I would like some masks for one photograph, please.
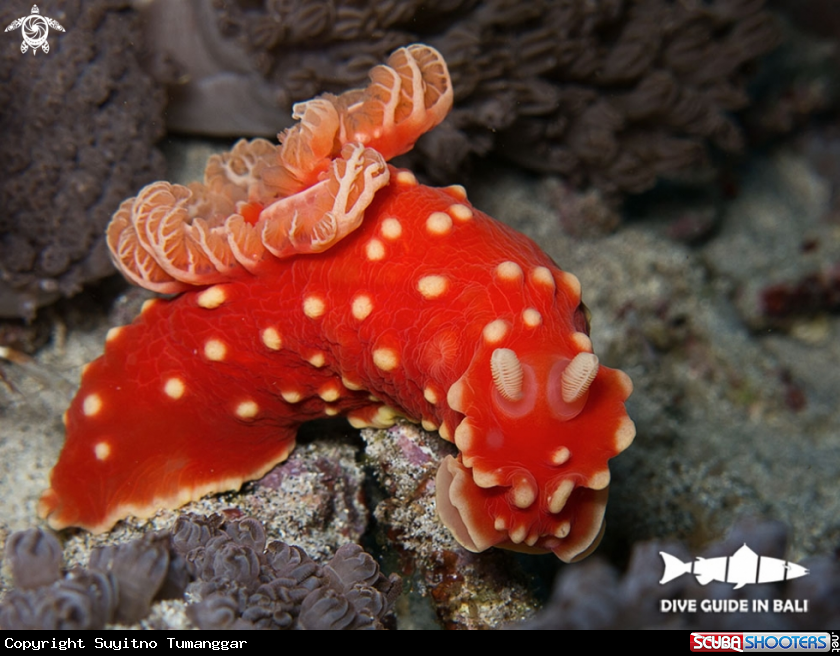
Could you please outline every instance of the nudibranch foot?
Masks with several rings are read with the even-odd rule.
[[[530,553],[552,552],[563,561],[572,562],[584,558],[597,547],[604,530],[604,516],[609,490],[594,490],[587,488],[577,488],[567,501],[571,512],[551,514],[552,518],[539,521],[524,521],[513,513],[505,513],[502,504],[493,503],[506,493],[497,489],[489,491],[477,485],[469,470],[455,458],[448,456],[441,465],[436,478],[437,508],[442,520],[460,544],[470,551],[481,552],[493,546]],[[489,505],[502,507],[498,515],[492,516],[482,511]]]
[[[174,508],[212,493],[238,489],[246,481],[258,479],[287,457],[293,448],[298,427],[305,420],[383,406],[370,400],[367,392],[349,390],[314,356],[324,353],[312,351],[311,362],[302,361],[290,334],[260,312],[257,327],[241,320],[252,312],[253,290],[246,280],[211,287],[173,300],[148,300],[139,318],[130,325],[110,330],[104,355],[85,367],[79,392],[64,417],[67,441],[51,477],[51,487],[42,496],[38,512],[56,529],[77,525],[101,533],[126,516],[148,517],[161,508]]]

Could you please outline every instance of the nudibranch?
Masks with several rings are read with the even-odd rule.
[[[300,423],[324,416],[344,415],[354,427],[387,427],[403,416],[455,443],[460,454],[442,462],[435,482],[439,515],[460,543],[474,552],[496,546],[535,552],[553,552],[566,562],[586,555],[600,540],[610,477],[607,462],[630,444],[636,431],[624,408],[633,385],[624,373],[601,365],[592,348],[578,279],[559,268],[533,241],[474,209],[461,186],[433,188],[419,184],[412,173],[386,164],[444,118],[454,98],[446,64],[434,48],[414,45],[394,51],[386,64],[372,68],[368,88],[320,97],[293,107],[297,124],[279,136],[280,146],[264,140],[239,141],[229,153],[209,158],[203,184],[153,183],[122,204],[108,228],[107,239],[116,266],[130,281],[176,298],[147,301],[135,323],[109,331],[103,355],[85,368],[78,393],[65,416],[66,442],[38,511],[56,529],[74,525],[100,533],[128,514],[143,517],[258,478],[289,456]]]

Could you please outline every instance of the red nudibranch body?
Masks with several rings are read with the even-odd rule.
[[[626,374],[600,365],[592,350],[577,278],[559,269],[531,240],[471,207],[462,187],[434,188],[419,185],[411,172],[387,166],[386,160],[410,149],[417,138],[442,120],[452,104],[452,88],[445,62],[431,47],[415,45],[395,51],[386,65],[373,68],[369,87],[336,96],[326,95],[294,107],[300,123],[280,136],[281,146],[261,140],[237,143],[232,152],[210,158],[203,183],[186,187],[155,182],[121,205],[107,233],[115,263],[129,279],[159,292],[184,292],[172,300],[150,300],[135,323],[109,332],[104,355],[85,368],[80,389],[65,417],[67,440],[39,509],[53,527],[79,526],[101,532],[129,514],[145,516],[260,477],[290,454],[299,424],[317,417],[343,415],[355,426],[389,426],[402,415],[454,442],[461,453],[442,462],[436,481],[439,514],[461,544],[476,552],[495,546],[555,554],[566,562],[583,556],[596,546],[602,530],[609,478],[607,462],[630,444],[636,431],[623,406],[633,387]]]

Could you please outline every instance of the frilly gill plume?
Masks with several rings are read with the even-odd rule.
[[[329,94],[295,106],[293,115],[301,122],[280,135],[281,145],[276,147],[265,140],[239,141],[231,152],[209,158],[204,182],[185,186],[156,181],[122,204],[107,229],[107,242],[115,265],[131,282],[161,293],[179,293],[193,286],[217,283],[259,269],[264,259],[325,250],[357,228],[376,191],[389,182],[386,160],[410,150],[417,138],[440,122],[450,110],[453,94],[447,68],[439,53],[428,46],[414,45],[394,51],[387,64],[375,67],[370,73],[371,83],[366,89],[348,91],[339,96]]]

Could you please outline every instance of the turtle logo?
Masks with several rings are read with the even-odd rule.
[[[49,53],[50,48],[47,39],[50,27],[61,32],[65,31],[62,25],[53,19],[47,17],[41,16],[37,5],[33,5],[30,15],[16,19],[4,29],[7,32],[21,28],[23,41],[21,44],[21,52],[26,53],[31,46],[33,55],[37,53],[38,48],[42,49],[44,53]]]

